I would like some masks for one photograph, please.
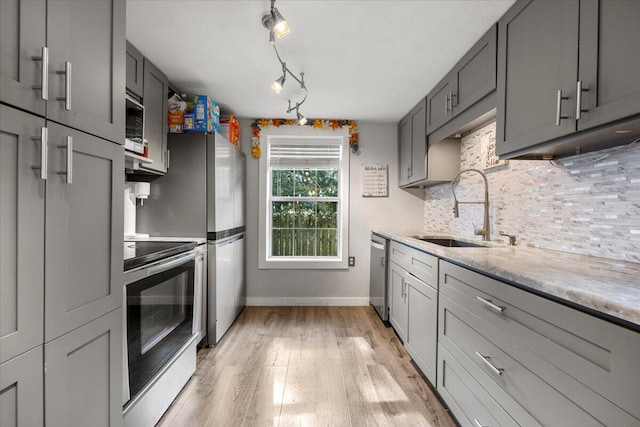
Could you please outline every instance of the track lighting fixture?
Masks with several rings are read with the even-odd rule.
[[[308,94],[304,81],[304,73],[300,72],[299,77],[290,70],[280,56],[275,41],[275,37],[280,38],[285,36],[290,33],[290,28],[287,22],[275,6],[275,0],[271,0],[271,8],[270,13],[266,14],[262,17],[262,23],[269,31],[269,42],[273,46],[276,56],[282,67],[282,76],[275,80],[270,86],[278,95],[283,89],[287,74],[299,83],[302,90],[304,90],[304,96],[302,100],[295,103],[292,108],[290,99],[288,102],[289,106],[287,113],[296,112],[299,125],[303,125],[308,121],[299,111],[299,107],[306,101]]]

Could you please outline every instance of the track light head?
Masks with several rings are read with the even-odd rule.
[[[271,84],[271,88],[278,94],[280,93],[283,88],[286,79],[284,73],[282,76],[277,79]]]
[[[284,37],[290,33],[290,28],[288,23],[276,7],[272,7],[271,12],[271,27],[277,37],[280,38]]]
[[[296,110],[297,120],[298,118],[298,124],[301,125],[301,126],[306,124],[307,122],[307,121],[306,117],[305,117]]]

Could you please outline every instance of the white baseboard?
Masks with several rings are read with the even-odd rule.
[[[246,297],[246,306],[365,306],[369,305],[369,297]]]

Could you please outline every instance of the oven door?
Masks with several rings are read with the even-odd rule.
[[[190,251],[126,273],[125,278],[125,350],[124,403],[134,398],[150,384],[171,360],[193,338],[194,291],[196,272],[197,255],[195,251]]]

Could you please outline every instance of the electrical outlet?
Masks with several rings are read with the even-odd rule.
[[[355,256],[349,256],[348,260],[348,264],[350,267],[354,267],[355,265]]]

